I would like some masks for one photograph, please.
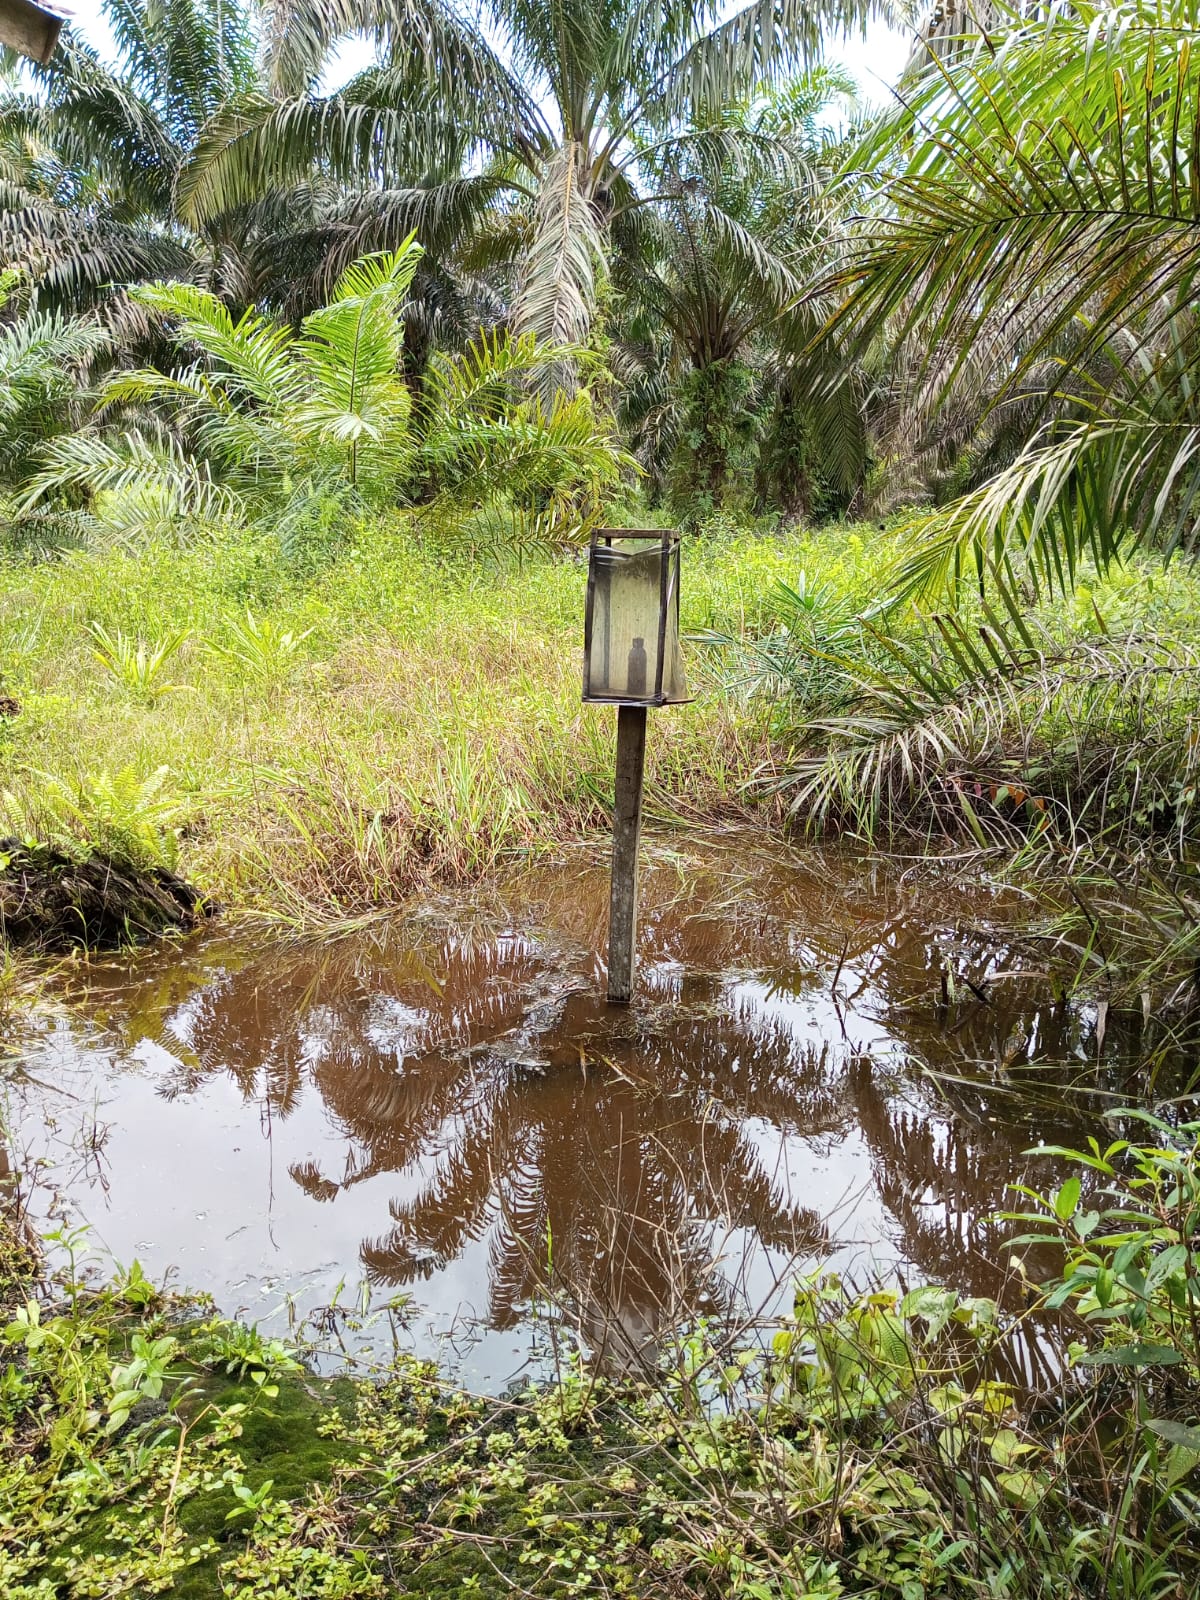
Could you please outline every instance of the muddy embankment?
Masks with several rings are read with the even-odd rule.
[[[110,949],[170,931],[193,929],[213,914],[215,908],[196,888],[164,868],[140,869],[97,851],[75,854],[54,846],[27,843],[11,838],[0,838],[0,945],[49,953],[79,948]]]

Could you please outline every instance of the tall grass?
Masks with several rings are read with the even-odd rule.
[[[611,799],[614,719],[610,709],[580,705],[579,673],[585,569],[578,555],[540,552],[513,562],[455,553],[396,520],[349,528],[321,566],[297,569],[273,540],[239,533],[181,550],[166,544],[68,553],[52,563],[0,567],[0,680],[22,708],[0,731],[0,831],[22,832],[33,815],[49,827],[86,835],[85,797],[105,773],[127,774],[128,793],[163,769],[182,870],[228,906],[305,920],[344,917],[387,902],[432,879],[468,879],[515,851],[531,851],[605,823]],[[746,812],[745,783],[771,756],[765,718],[719,694],[703,694],[693,705],[654,716],[647,768],[647,811],[669,822]],[[684,617],[686,627],[744,626],[773,580],[790,574],[802,558],[800,538],[779,542],[719,530],[719,536],[691,547],[685,564]],[[168,638],[170,693],[140,692],[96,645],[104,638],[123,641],[122,660],[150,659]]]
[[[347,527],[301,559],[266,534],[233,533],[191,545],[66,552],[54,561],[0,565],[0,686],[21,711],[0,721],[0,831],[55,830],[84,837],[106,786],[118,785],[123,833],[178,851],[178,866],[229,907],[308,920],[355,916],[433,880],[469,880],[513,852],[531,852],[605,824],[611,799],[614,715],[578,700],[585,568],[576,552],[469,550],[438,526],[395,517]],[[900,829],[936,845],[1073,850],[1085,839],[1123,846],[1142,835],[1179,852],[1195,818],[1196,702],[1192,658],[1200,585],[1188,572],[1129,568],[1059,604],[1000,619],[989,644],[974,628],[984,617],[932,620],[887,598],[901,544],[887,527],[834,527],[819,533],[753,534],[715,518],[684,554],[683,616],[696,701],[653,716],[647,775],[649,816],[683,825],[754,813],[796,825],[827,821],[874,838]],[[166,640],[172,649],[152,686],[140,681],[137,662],[155,660]],[[139,792],[155,815],[138,815]]]
[[[797,579],[768,589],[757,622],[708,636],[714,680],[741,703],[769,706],[774,736],[770,758],[755,777],[754,792],[772,797],[797,830],[850,833],[867,846],[956,859],[960,866],[1030,885],[1058,915],[1038,936],[1108,1004],[1193,1011],[1200,995],[1196,963],[1200,930],[1195,865],[1200,847],[1200,577],[1147,560],[1078,586],[1071,596],[1043,597],[998,581],[983,595],[963,594],[954,610],[929,614],[897,596],[887,534],[854,561],[855,533],[834,535],[840,560],[816,559]]]
[[[764,598],[765,623],[734,636],[711,633],[727,691],[773,701],[778,741],[789,748],[763,783],[774,782],[792,815],[804,826],[850,828],[869,839],[902,837],[1018,848],[1032,836],[1060,852],[1081,846],[1121,850],[1152,839],[1160,853],[1180,857],[1200,834],[1197,761],[1200,754],[1200,677],[1194,640],[1200,611],[1200,582],[1190,573],[1165,574],[1148,566],[1067,601],[1036,598],[999,585],[987,599],[969,598],[955,611],[925,615],[884,588],[873,597],[863,592],[862,573],[802,573],[797,583],[776,583]]]

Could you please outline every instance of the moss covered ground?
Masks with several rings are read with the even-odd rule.
[[[468,1395],[419,1359],[399,1354],[373,1377],[318,1377],[287,1347],[160,1292],[134,1267],[105,1284],[41,1277],[29,1246],[13,1235],[5,1244],[0,1342],[0,1580],[13,1600],[100,1600],[166,1594],[194,1600],[366,1600],[380,1596],[617,1596],[640,1600],[840,1600],[957,1600],[1150,1595],[1178,1600],[1194,1592],[1195,1550],[1179,1511],[1198,1452],[1168,1440],[1130,1475],[1113,1378],[1097,1394],[1108,1426],[1085,1441],[1085,1391],[1033,1408],[1001,1374],[1025,1328],[991,1304],[934,1288],[860,1294],[827,1277],[798,1283],[793,1313],[754,1340],[707,1326],[664,1344],[657,1370],[604,1376],[564,1350],[555,1378],[494,1399]],[[1124,1522],[1115,1528],[1103,1508],[1104,1486],[1124,1498]]]

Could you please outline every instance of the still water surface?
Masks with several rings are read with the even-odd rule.
[[[25,1039],[7,1090],[17,1158],[35,1216],[88,1222],[95,1245],[213,1296],[221,1308],[277,1328],[336,1299],[406,1297],[407,1339],[451,1361],[469,1382],[499,1387],[529,1359],[548,1288],[588,1344],[643,1347],[672,1320],[731,1305],[778,1306],[789,1262],[947,1282],[972,1293],[997,1293],[1005,1250],[992,1214],[1010,1202],[1009,1183],[1051,1179],[1053,1162],[1023,1153],[1040,1142],[1077,1144],[1129,1090],[1119,1034],[1111,1028],[1099,1063],[1090,1012],[1057,1004],[1002,931],[1021,910],[986,895],[908,887],[896,869],[827,852],[786,853],[734,835],[685,852],[652,841],[643,873],[640,998],[626,1011],[602,1001],[608,875],[603,854],[580,850],[409,916],[335,939],[277,942],[222,932],[73,970],[57,993],[63,1004]]]

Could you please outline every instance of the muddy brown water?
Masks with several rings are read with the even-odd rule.
[[[626,1010],[602,1001],[608,870],[603,852],[582,849],[340,938],[281,941],[222,931],[69,970],[52,989],[58,1005],[23,1038],[7,1076],[7,1117],[28,1206],[42,1225],[87,1223],[92,1248],[211,1294],[221,1308],[277,1329],[328,1306],[401,1305],[405,1340],[448,1361],[472,1383],[500,1386],[536,1357],[556,1316],[594,1349],[644,1349],[681,1319],[784,1306],[793,1272],[822,1266],[1003,1293],[1004,1227],[993,1220],[1015,1182],[1053,1183],[1060,1164],[1030,1147],[1081,1143],[1105,1109],[1133,1099],[1132,1052],[1112,1025],[1098,1053],[1090,1009],[1060,1005],[1007,935],[1021,903],[905,879],[898,869],[832,852],[786,852],[734,834],[693,849],[650,840],[643,873],[639,999]],[[376,1342],[391,1325],[382,1315],[346,1339]]]

